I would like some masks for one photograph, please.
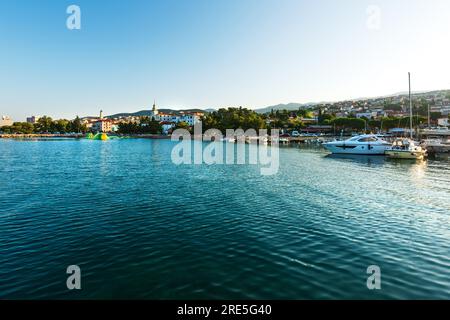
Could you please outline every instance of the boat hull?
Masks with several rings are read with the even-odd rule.
[[[361,155],[384,155],[386,150],[388,146],[382,145],[356,145],[334,144],[323,144],[324,147],[329,151],[334,154],[338,154]]]
[[[402,150],[387,150],[385,153],[386,156],[393,159],[411,159],[422,160],[424,159],[426,154],[423,152],[414,151]]]

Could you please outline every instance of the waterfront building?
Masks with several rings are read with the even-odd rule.
[[[333,132],[333,126],[327,125],[311,125],[306,128],[299,130],[303,133],[329,133]]]
[[[7,126],[11,126],[13,125],[13,121],[9,116],[3,115],[0,120],[0,127]]]
[[[450,104],[446,104],[442,102],[438,102],[434,105],[430,106],[430,111],[433,112],[441,113],[443,115],[449,115],[450,113]]]
[[[28,122],[26,123],[36,124],[40,118],[41,117],[35,116],[30,116],[32,117],[27,117],[26,121]]]
[[[430,107],[430,112],[432,112],[441,113],[441,106],[439,105],[433,105],[431,106]]]
[[[182,122],[186,122],[189,126],[193,126],[199,122],[204,113],[200,112],[184,112],[182,111],[170,113],[166,113],[158,111],[156,104],[154,102],[152,110],[150,113],[150,117],[162,124],[170,123],[175,124]]]
[[[402,112],[404,111],[387,110],[386,109],[385,114],[386,116],[391,117],[396,117],[400,118],[409,116],[408,113]]]
[[[175,124],[170,122],[161,122],[162,130],[164,134],[169,134],[171,130],[175,127]]]
[[[317,124],[318,122],[318,117],[314,117],[312,118],[301,118],[301,121],[305,124]]]
[[[108,119],[99,119],[99,120],[93,123],[92,126],[92,130],[95,131],[106,133],[111,132],[112,130],[112,120]]]
[[[388,130],[389,134],[391,134],[395,136],[409,136],[411,131],[409,128],[393,128]],[[413,131],[414,133],[414,130]]]
[[[449,122],[449,118],[441,118],[439,119],[438,120],[438,126],[448,127],[450,125]]]
[[[93,122],[91,129],[94,131],[106,133],[111,132],[112,130],[113,121],[109,119],[104,118],[103,115],[103,110],[100,110],[100,112],[99,119]]]
[[[203,115],[203,113],[197,112],[194,112],[190,113],[183,113],[179,120],[179,122],[186,122],[189,126],[193,126],[200,121],[200,120]]]
[[[444,115],[449,115],[450,113],[450,104],[448,105],[446,105],[441,108],[441,114]]]
[[[174,114],[169,113],[167,114],[163,113],[159,113],[154,119],[160,122],[171,122],[176,123],[180,122],[180,117]]]
[[[93,126],[93,122],[89,121],[85,121],[87,122],[82,122],[86,127],[87,130],[91,130]]]

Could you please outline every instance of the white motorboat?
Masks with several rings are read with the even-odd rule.
[[[417,144],[413,140],[406,138],[400,138],[396,139],[391,147],[387,149],[385,153],[387,157],[397,159],[412,159],[423,160],[427,155],[427,151]]]
[[[321,144],[328,150],[334,154],[348,154],[371,155],[384,155],[386,149],[392,145],[377,135],[370,134],[368,135],[361,135],[353,137],[344,141],[334,141]]]

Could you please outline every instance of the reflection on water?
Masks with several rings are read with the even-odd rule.
[[[417,161],[412,165],[410,170],[412,179],[417,188],[422,186],[422,182],[425,177],[427,167],[427,163],[426,159],[421,161]]]
[[[424,178],[429,161],[428,159],[423,160],[409,159],[395,159],[377,155],[369,156],[371,155],[356,155],[334,154],[328,154],[324,157],[327,159],[331,159],[345,161],[349,161],[369,166],[377,166],[381,167],[386,165],[394,167],[398,169],[398,174],[408,174],[412,179],[412,181],[417,188],[421,186],[420,182]]]
[[[329,154],[325,156],[325,158],[330,159],[349,161],[361,164],[370,165],[381,166],[385,164],[385,158],[384,156],[374,155],[373,156],[367,155],[355,155],[335,154]]]

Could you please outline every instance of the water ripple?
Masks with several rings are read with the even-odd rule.
[[[257,166],[175,166],[170,162],[171,142],[145,140],[83,141],[1,141],[0,146],[0,173],[4,180],[0,187],[0,298],[49,299],[114,299],[118,298],[191,299],[217,298],[224,299],[450,299],[450,162],[429,160],[422,164],[387,161],[382,157],[329,157],[320,149],[286,148],[280,149],[280,170],[277,176],[261,176]],[[75,292],[66,289],[66,266],[78,264],[82,268],[83,290]],[[368,291],[366,268],[374,263],[382,269],[382,291]]]

